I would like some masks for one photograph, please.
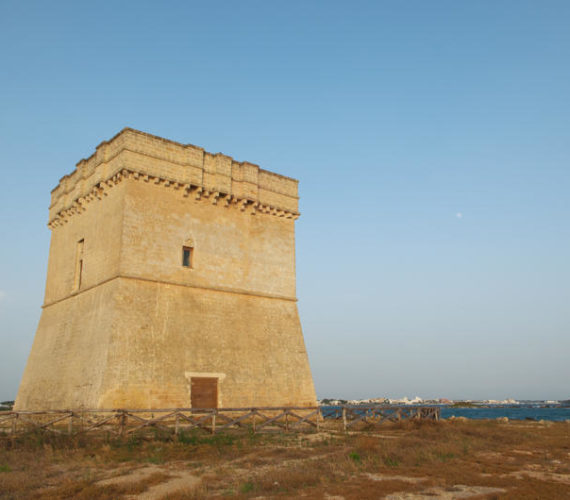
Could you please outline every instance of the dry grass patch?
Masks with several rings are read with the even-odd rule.
[[[75,440],[37,436],[13,442],[0,442],[0,499],[63,498],[118,499],[164,491],[164,498],[179,500],[185,498],[210,498],[297,497],[320,498],[337,495],[349,499],[377,498],[392,495],[461,490],[460,485],[467,485],[469,491],[493,491],[476,488],[497,488],[505,491],[485,495],[498,498],[570,498],[570,425],[561,423],[548,426],[535,424],[487,421],[421,422],[408,421],[348,435],[335,433],[310,436],[282,433],[256,435],[245,432],[213,435],[198,433],[183,434],[176,439],[158,435],[153,439],[134,436],[124,440],[112,439]],[[157,471],[136,482],[128,482],[129,473],[143,469]],[[201,483],[187,488],[183,478],[198,477]],[[124,476],[125,482],[104,482],[112,476]]]

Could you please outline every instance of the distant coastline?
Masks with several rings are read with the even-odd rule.
[[[354,406],[363,405],[426,405],[430,406],[433,405],[463,408],[479,408],[503,406],[510,406],[514,407],[521,406],[546,407],[570,407],[570,399],[558,400],[517,400],[510,398],[503,400],[495,400],[491,399],[483,400],[473,400],[469,399],[459,400],[453,400],[445,398],[429,399],[423,399],[417,396],[412,399],[405,397],[399,399],[395,399],[383,397],[379,398],[359,399],[346,399],[324,398],[318,401],[319,406],[327,406],[350,405]]]

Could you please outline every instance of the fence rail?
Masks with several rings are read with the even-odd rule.
[[[340,407],[325,407],[321,408],[321,414],[324,419],[329,419],[342,420],[344,431],[355,427],[359,424],[370,425],[377,425],[386,422],[391,422],[395,423],[411,419],[431,420],[438,421],[440,417],[440,407],[423,407],[375,406],[342,406]]]
[[[58,410],[36,411],[0,411],[0,437],[8,438],[23,435],[30,432],[44,432],[67,435],[75,435],[104,432],[121,437],[148,431],[177,435],[182,432],[193,431],[201,431],[213,433],[231,429],[246,429],[253,432],[288,431],[319,431],[323,427],[333,429],[335,421],[341,424],[336,426],[345,431],[356,430],[385,422],[398,422],[409,419],[439,420],[439,408],[435,407],[343,406],[335,407],[269,407],[247,408],[195,409],[184,408],[162,409]]]

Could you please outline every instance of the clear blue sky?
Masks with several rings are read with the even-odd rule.
[[[299,307],[318,395],[343,397],[410,396],[464,398],[570,398],[570,1],[490,1],[252,2],[44,2],[1,0],[0,5],[0,229],[0,400],[14,398],[41,312],[50,235],[46,226],[50,189],[100,142],[127,126],[256,163],[261,167],[300,179],[302,216],[297,223],[297,263]]]

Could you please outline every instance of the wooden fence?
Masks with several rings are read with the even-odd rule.
[[[0,437],[9,438],[23,435],[30,432],[43,432],[67,435],[77,435],[89,433],[105,433],[118,436],[128,436],[136,433],[153,432],[161,432],[175,436],[182,432],[192,432],[201,431],[213,434],[222,431],[234,429],[243,429],[251,432],[292,431],[310,431],[317,432],[323,428],[330,430],[358,430],[364,426],[380,424],[386,421],[397,422],[407,419],[439,420],[439,408],[430,407],[344,406],[336,407],[278,407],[199,409],[178,408],[174,409],[145,409],[18,411],[8,411],[0,412]]]
[[[341,406],[339,407],[321,407],[321,417],[324,419],[342,420],[342,426],[344,430],[355,429],[373,425],[377,425],[387,422],[398,423],[404,420],[414,419],[439,421],[440,415],[440,407],[424,407],[412,406],[408,407],[392,406]]]

